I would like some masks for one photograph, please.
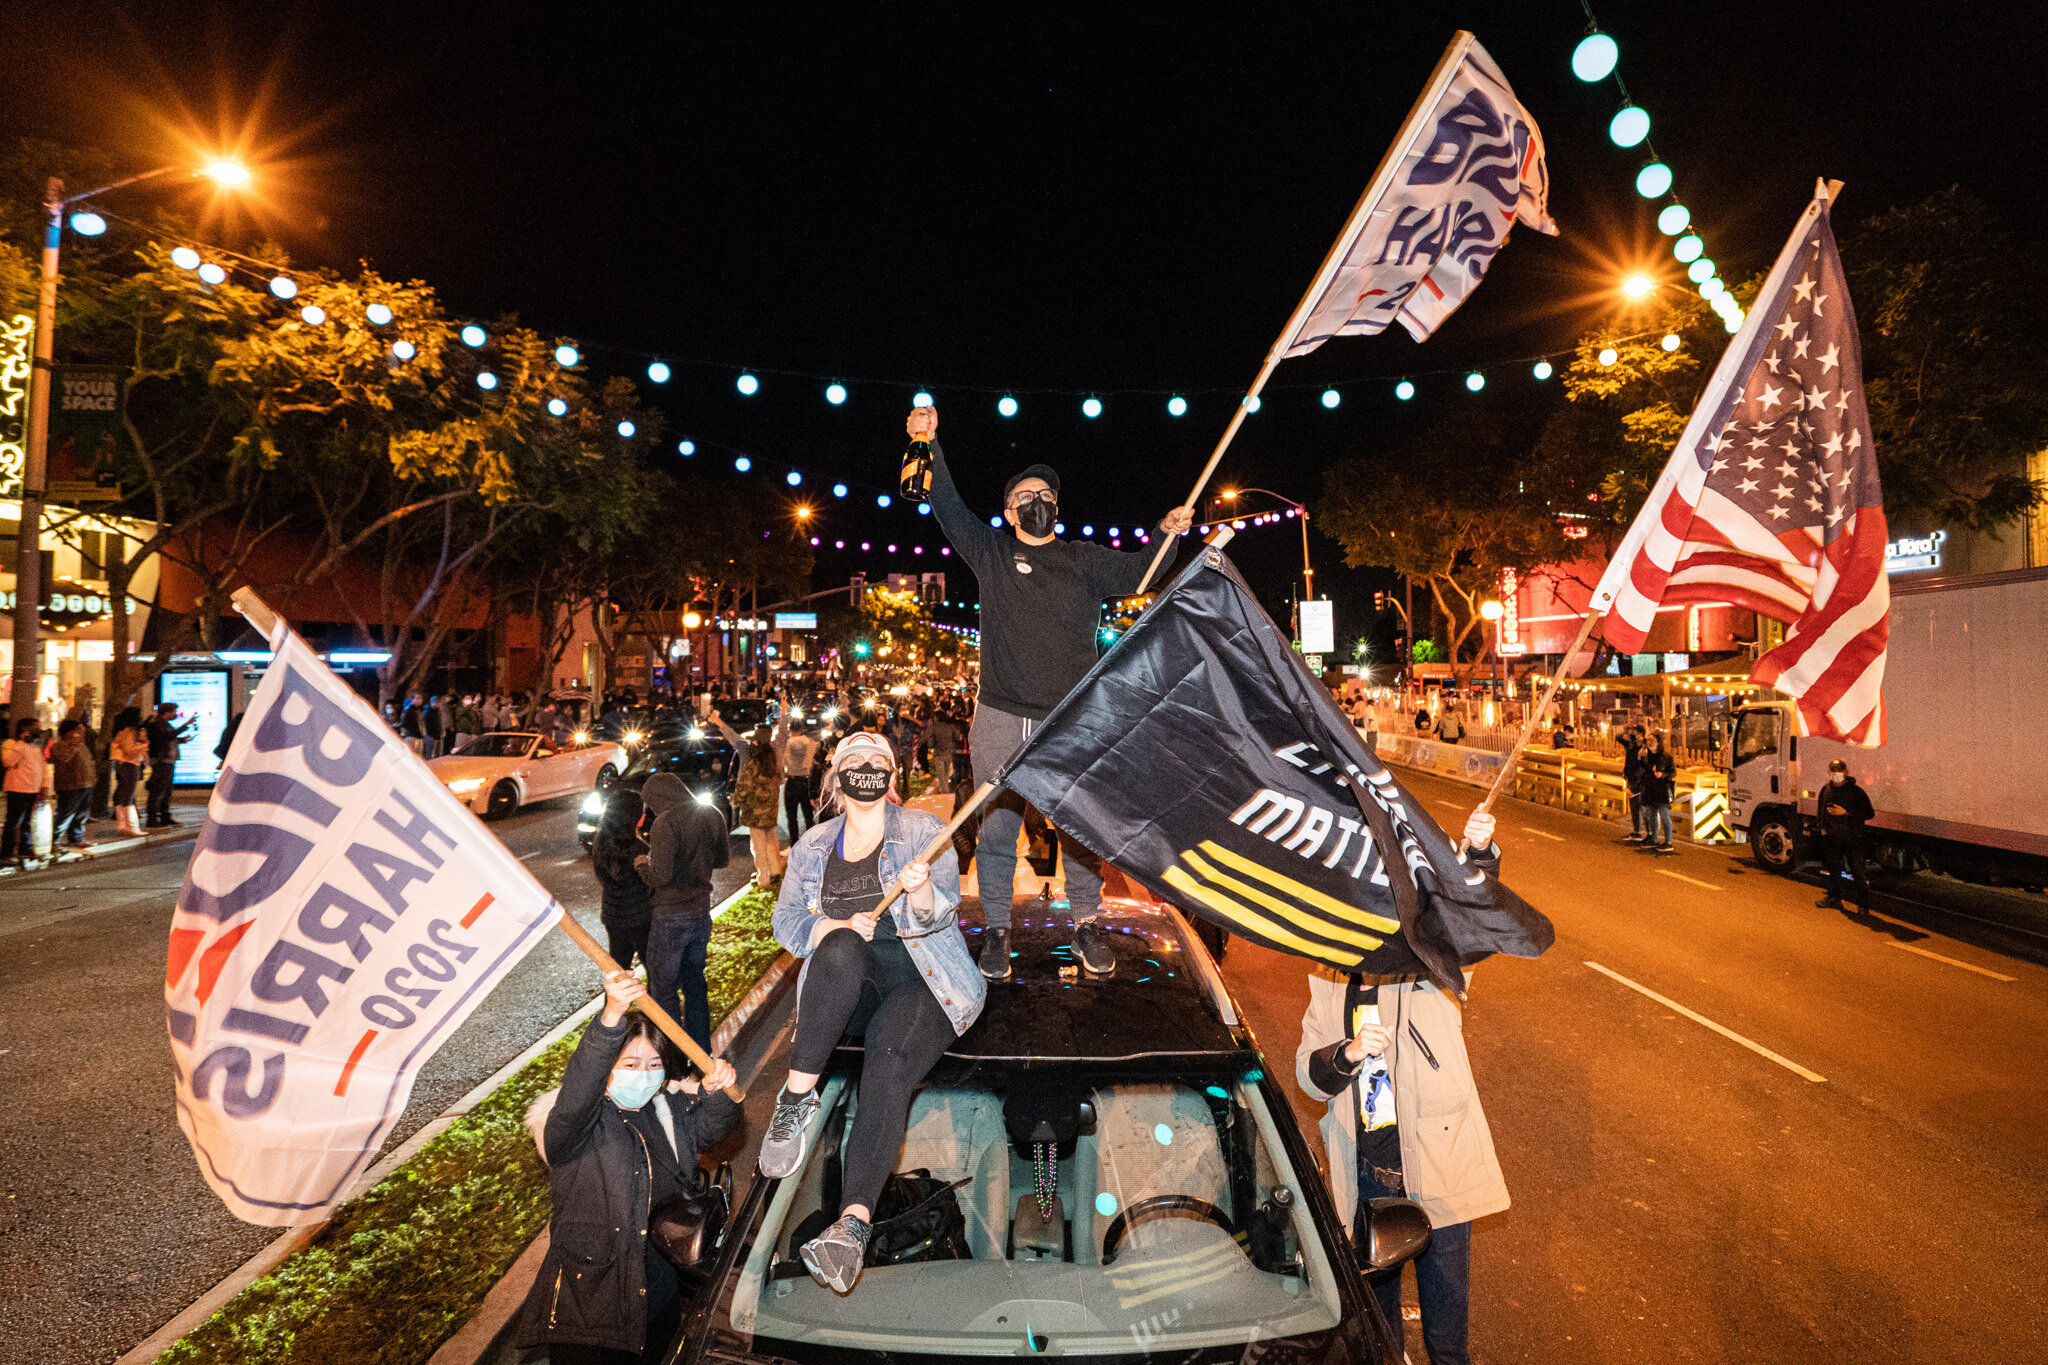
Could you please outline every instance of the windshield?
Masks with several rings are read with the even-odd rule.
[[[1779,713],[1773,710],[1744,712],[1739,718],[1733,762],[1738,765],[1757,757],[1775,753],[1778,748]]]
[[[459,746],[454,752],[457,756],[489,758],[519,758],[527,755],[537,737],[531,734],[507,733],[494,733],[476,736]]]
[[[1263,1098],[1248,1079],[1223,1072],[1170,1082],[1013,1073],[1007,1090],[926,1087],[914,1102],[899,1170],[959,1185],[937,1201],[956,1200],[961,1217],[950,1243],[920,1227],[894,1232],[878,1217],[875,1247],[886,1249],[922,1232],[900,1262],[871,1264],[855,1292],[842,1298],[812,1282],[793,1252],[821,1222],[824,1189],[839,1182],[836,1159],[852,1094],[841,1076],[827,1082],[806,1168],[779,1185],[716,1325],[753,1338],[759,1353],[804,1361],[811,1347],[940,1356],[1123,1355],[1230,1347],[1337,1329],[1343,1312],[1333,1271]]]

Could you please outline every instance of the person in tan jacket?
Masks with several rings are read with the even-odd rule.
[[[1433,1227],[1431,1245],[1414,1263],[1425,1345],[1432,1365],[1466,1365],[1471,1221],[1509,1207],[1509,1198],[1463,1044],[1461,1011],[1454,998],[1426,977],[1351,977],[1320,967],[1310,977],[1310,1000],[1297,1053],[1297,1079],[1305,1092],[1329,1105],[1320,1126],[1327,1153],[1328,1180],[1337,1207],[1353,1218],[1354,1238],[1362,1240],[1369,1199],[1403,1196],[1421,1205]],[[1499,865],[1492,816],[1475,812],[1464,829],[1474,862],[1490,873]],[[1373,1287],[1391,1330],[1401,1333],[1399,1273],[1384,1275]]]

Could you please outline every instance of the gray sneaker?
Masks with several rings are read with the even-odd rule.
[[[786,1089],[780,1093],[759,1153],[758,1168],[763,1176],[780,1179],[791,1175],[801,1167],[806,1151],[805,1128],[820,1104],[815,1087],[810,1092],[791,1098]]]
[[[1083,966],[1091,973],[1108,974],[1114,972],[1115,956],[1105,933],[1091,921],[1077,921],[1074,926],[1072,945]]]
[[[1008,927],[989,927],[984,930],[982,947],[978,959],[978,966],[983,975],[990,980],[1006,980],[1012,975],[1012,962],[1008,942]]]
[[[860,1277],[866,1249],[872,1233],[871,1224],[847,1213],[799,1250],[807,1270],[816,1282],[840,1294],[849,1293]]]

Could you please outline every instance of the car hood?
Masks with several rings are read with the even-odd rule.
[[[455,755],[430,760],[427,765],[437,778],[446,783],[471,777],[486,777],[507,772],[524,760],[502,758]]]

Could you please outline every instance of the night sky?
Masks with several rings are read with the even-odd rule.
[[[1577,3],[1150,6],[375,5],[10,2],[0,8],[0,132],[99,148],[138,171],[186,155],[180,140],[240,152],[263,180],[253,211],[209,226],[214,239],[245,250],[273,237],[299,261],[428,280],[457,312],[576,336],[593,370],[635,373],[658,354],[678,372],[654,397],[679,435],[698,441],[697,463],[804,469],[814,500],[836,477],[877,489],[893,483],[911,390],[937,394],[943,439],[970,501],[992,510],[1007,473],[1040,458],[1063,469],[1068,525],[1150,521],[1181,498],[1455,28],[1473,29],[1546,135],[1559,239],[1517,230],[1478,292],[1424,348],[1396,329],[1283,364],[1219,476],[1311,500],[1327,464],[1484,402],[1537,410],[1561,398],[1526,363],[1621,309],[1619,274],[1641,264],[1681,279],[1632,180],[1643,155],[1607,143],[1616,89],[1575,80],[1568,59],[1588,20]],[[1610,3],[1593,11],[1621,48],[1620,70],[1725,279],[1765,269],[1820,175],[1844,179],[1843,224],[1960,182],[2036,238],[2043,207],[2042,22],[2034,6]],[[939,546],[936,527],[910,509],[877,510],[867,501],[830,509],[826,533]],[[1235,552],[1271,603],[1283,602],[1300,550],[1290,525],[1244,535]],[[1319,585],[1353,597],[1373,579],[1337,574],[1340,550],[1316,536]],[[887,558],[825,555],[818,582],[892,567]],[[762,375],[761,394],[741,399],[731,381],[739,365]],[[1106,414],[1084,420],[1079,390],[1100,394]],[[843,408],[822,399],[828,377],[852,390]],[[751,484],[775,499],[791,491],[758,470]],[[993,410],[1005,390],[1024,404],[1014,421]],[[1405,405],[1391,391],[1404,373],[1422,390]],[[1484,396],[1462,388],[1470,367],[1488,371]],[[1334,414],[1317,402],[1328,383],[1346,395]],[[1163,411],[1170,392],[1189,396],[1186,418]]]

